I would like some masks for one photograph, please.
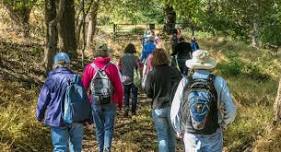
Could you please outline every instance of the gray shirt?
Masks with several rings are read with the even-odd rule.
[[[126,53],[121,57],[120,62],[120,71],[122,75],[122,76],[126,76],[130,78],[133,83],[134,75],[134,70],[137,69],[138,69],[138,59],[134,54],[130,53]]]

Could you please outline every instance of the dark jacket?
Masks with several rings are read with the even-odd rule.
[[[176,68],[166,65],[161,65],[153,68],[153,70],[148,73],[147,78],[145,84],[145,91],[148,97],[153,99],[152,100],[152,108],[155,109],[164,108],[170,106],[174,95],[174,93],[181,78],[181,74],[180,73]]]
[[[192,51],[191,44],[187,42],[182,42],[178,43],[175,47],[175,49],[171,55],[173,55],[171,56],[177,55],[177,58],[180,59],[190,59],[191,57]]]
[[[38,100],[36,115],[37,120],[42,122],[47,125],[53,127],[60,127],[65,126],[65,125],[62,118],[63,112],[63,104],[64,98],[66,91],[68,80],[72,79],[75,75],[72,71],[66,68],[57,68],[49,73],[48,77],[43,86],[40,93]]]

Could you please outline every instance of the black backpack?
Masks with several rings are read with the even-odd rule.
[[[216,131],[219,126],[218,123],[218,119],[217,112],[218,114],[217,103],[217,92],[214,86],[215,75],[210,74],[207,79],[192,79],[192,75],[188,76],[188,84],[184,87],[183,94],[183,101],[181,102],[180,113],[181,118],[182,126],[189,131],[199,134],[210,134]]]

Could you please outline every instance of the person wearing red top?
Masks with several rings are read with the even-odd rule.
[[[92,107],[93,119],[95,123],[96,127],[96,136],[99,147],[99,152],[109,152],[111,148],[112,136],[113,138],[114,121],[116,113],[116,105],[120,109],[122,108],[123,92],[123,87],[120,78],[118,68],[111,62],[111,58],[109,56],[110,47],[109,49],[106,44],[102,44],[97,46],[95,50],[95,58],[92,63],[89,64],[85,67],[82,78],[82,83],[85,89],[88,90]],[[93,99],[92,91],[90,86],[92,80],[96,73],[96,69],[104,69],[107,76],[111,82],[112,88],[112,101],[109,103],[103,104]]]

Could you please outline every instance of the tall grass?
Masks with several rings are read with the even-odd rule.
[[[277,85],[277,81],[281,71],[281,65],[280,56],[272,55],[271,51],[269,50],[251,48],[245,43],[222,37],[217,37],[213,38],[208,34],[199,32],[198,37],[201,48],[210,50],[213,56],[218,60],[219,64],[215,72],[219,75],[223,76],[227,81],[238,108],[238,114],[235,121],[225,132],[225,143],[226,151],[239,151],[250,150],[262,151],[265,149],[276,149],[281,150],[277,143],[281,136],[281,132],[280,127],[269,132],[268,129],[271,123],[273,116],[272,107],[276,93]],[[9,76],[14,76],[7,73],[2,74],[0,69],[0,78],[6,78],[0,81],[0,151],[18,151],[22,152],[39,151],[50,151],[51,147],[49,133],[49,129],[35,121],[35,111],[39,87],[32,81],[12,78],[6,79]],[[152,123],[149,104],[142,104],[139,109],[140,115],[127,119],[118,116],[116,127],[116,135],[113,142],[114,144],[113,150],[118,151],[153,151],[157,150],[157,146],[155,132]],[[41,77],[41,73],[36,75],[37,71],[37,65],[40,61],[41,51],[35,52],[28,49],[22,49],[20,45],[11,49],[1,48],[1,60],[5,60],[6,66],[0,66],[0,68],[8,68],[11,72],[26,75],[24,78],[32,78]],[[120,53],[125,45],[124,41],[123,43],[113,44],[118,51],[116,56],[120,56]],[[93,150],[93,136],[87,135],[86,139],[90,142],[85,145],[91,145],[89,149]],[[138,40],[135,44],[140,48]],[[148,102],[141,98],[142,102]]]

